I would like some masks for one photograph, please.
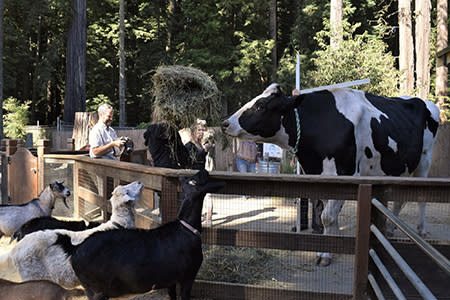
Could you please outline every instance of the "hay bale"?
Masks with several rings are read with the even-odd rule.
[[[210,125],[218,122],[220,118],[221,105],[218,88],[209,75],[198,69],[191,67],[176,65],[171,66],[160,66],[155,72],[152,78],[153,82],[153,94],[154,98],[153,111],[153,122],[165,121],[178,130],[192,126],[197,118],[207,120]]]

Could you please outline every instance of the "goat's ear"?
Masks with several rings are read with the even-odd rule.
[[[54,183],[49,184],[49,186],[52,190],[53,189],[57,186],[56,182],[52,182]]]

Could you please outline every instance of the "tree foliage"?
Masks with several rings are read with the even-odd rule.
[[[126,98],[127,123],[132,126],[151,121],[152,107],[152,75],[159,66],[178,64],[198,68],[210,75],[217,85],[224,105],[231,112],[258,94],[271,83],[272,69],[271,51],[274,44],[269,35],[269,1],[244,0],[188,0],[162,0],[148,1],[126,0],[125,34],[126,72],[127,81]],[[386,95],[395,94],[397,78],[395,57],[398,53],[397,37],[395,32],[397,3],[393,1],[355,0],[344,0],[344,18],[348,24],[344,41],[338,49],[328,49],[327,22],[330,14],[329,0],[277,0],[277,49],[278,61],[277,80],[287,92],[295,85],[295,57],[298,52],[301,56],[301,84],[302,88],[367,77],[371,79],[370,91]],[[65,58],[68,26],[71,19],[71,1],[45,0],[15,0],[5,2],[4,25],[4,97],[15,97],[20,104],[30,100],[30,121],[53,125],[62,114],[65,89]],[[87,0],[87,33],[86,98],[87,110],[95,110],[99,102],[107,99],[119,111],[119,0],[94,1]],[[379,24],[384,25],[384,30],[379,30]]]
[[[3,115],[4,129],[4,134],[7,138],[11,138],[15,139],[19,138],[23,138],[27,135],[25,130],[29,120],[28,116],[29,112],[29,108],[31,101],[27,101],[23,103],[19,103],[18,99],[10,97],[3,102],[3,109],[5,110],[5,114]]]

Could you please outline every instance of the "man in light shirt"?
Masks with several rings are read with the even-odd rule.
[[[112,122],[113,116],[114,111],[111,105],[105,103],[99,106],[98,111],[99,120],[95,126],[94,126],[89,134],[89,140],[90,148],[89,153],[90,157],[95,158],[101,158],[117,160],[120,156],[122,148],[124,147],[125,141],[118,139],[115,130],[110,126]]]

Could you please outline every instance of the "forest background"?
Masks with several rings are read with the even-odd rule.
[[[139,126],[151,122],[152,104],[152,75],[157,66],[178,64],[196,67],[210,75],[219,88],[224,114],[230,113],[260,93],[272,82],[278,82],[287,95],[295,86],[295,66],[297,53],[301,59],[301,89],[370,77],[371,84],[357,88],[385,96],[417,95],[422,87],[417,84],[406,89],[401,86],[406,72],[399,70],[399,3],[406,0],[342,0],[342,24],[339,30],[340,42],[333,45],[334,32],[330,28],[330,0],[273,0],[269,1],[251,0],[154,0],[150,1],[132,0],[74,0],[70,1],[48,0],[0,0],[3,5],[3,98],[3,115],[8,123],[8,113],[21,111],[29,124],[55,125],[59,117],[67,126],[73,122],[73,112],[70,117],[63,114],[70,101],[81,101],[81,111],[94,111],[101,102],[110,102],[122,116],[115,118],[115,125],[121,120],[125,126]],[[80,11],[86,15],[85,32],[85,58],[80,69],[85,73],[83,94],[70,98],[67,84],[70,36],[76,16]],[[429,37],[431,44],[426,69],[431,78],[427,90],[428,99],[435,100],[437,4],[440,0],[432,0]],[[124,71],[126,86],[123,92],[124,109],[120,108],[121,89],[119,85],[120,69],[120,53],[124,54]],[[414,25],[416,14],[414,1],[405,1],[411,3],[411,18]],[[123,43],[120,43],[120,15],[123,19]],[[83,1],[86,7],[77,7]],[[440,107],[446,109],[446,104]]]

